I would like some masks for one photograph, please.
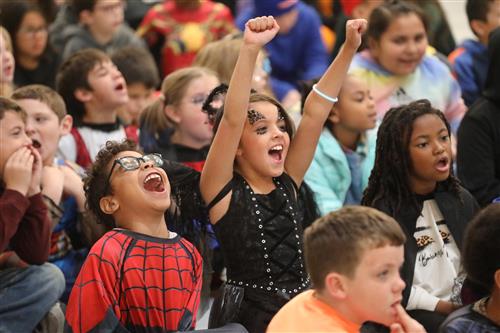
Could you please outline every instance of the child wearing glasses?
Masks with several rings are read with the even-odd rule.
[[[99,152],[84,181],[84,185],[88,208],[98,221],[113,229],[105,234],[91,249],[72,290],[66,312],[66,317],[70,332],[107,331],[137,331],[141,332],[156,331],[182,331],[194,329],[201,285],[202,263],[201,257],[192,244],[168,229],[164,213],[171,205],[170,184],[166,172],[162,169],[163,159],[159,154],[143,155],[130,140],[119,143],[109,141]]]

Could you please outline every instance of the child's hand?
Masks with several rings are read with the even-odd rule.
[[[57,204],[60,203],[63,192],[64,176],[61,170],[56,166],[44,166],[42,172],[42,178],[41,183],[43,196],[44,195],[48,197]]]
[[[29,147],[29,149],[33,158],[32,167],[32,173],[31,180],[27,194],[28,198],[40,192],[41,190],[40,185],[41,187],[42,170],[43,166],[42,163],[42,159],[40,153],[34,147]]]
[[[436,306],[435,311],[442,314],[447,315],[456,310],[460,307],[460,306],[447,301],[441,300],[439,300]]]
[[[13,153],[7,160],[4,169],[3,177],[6,185],[6,189],[9,189],[17,191],[26,196],[32,179],[32,170],[34,159],[30,149],[27,147],[22,147]]]
[[[367,20],[363,19],[356,19],[354,20],[348,20],[346,24],[346,34],[345,45],[350,48],[357,50],[361,44],[362,40],[362,35],[367,29]]]
[[[426,333],[426,331],[422,325],[408,315],[401,305],[401,304],[396,305],[397,317],[397,322],[390,325],[390,333]]]
[[[246,23],[245,27],[244,36],[244,40],[245,44],[250,45],[254,45],[260,47],[266,44],[273,39],[279,30],[279,26],[275,20],[272,16],[264,16],[251,19]]]

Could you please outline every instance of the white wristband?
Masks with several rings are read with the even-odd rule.
[[[313,91],[321,97],[328,101],[332,103],[334,103],[338,102],[338,98],[336,97],[331,97],[322,92],[317,88],[316,84],[315,83],[312,87]]]

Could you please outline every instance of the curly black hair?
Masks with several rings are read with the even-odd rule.
[[[416,198],[409,184],[411,165],[409,149],[409,144],[413,129],[413,124],[417,118],[427,114],[436,115],[441,119],[450,133],[450,125],[441,111],[432,107],[430,102],[424,98],[402,106],[391,108],[384,117],[377,134],[375,163],[370,176],[367,188],[365,189],[361,205],[376,206],[380,202],[388,203],[388,208],[392,213],[397,214],[403,205],[414,205],[418,207]],[[459,182],[450,169],[450,175],[446,180],[439,183],[447,190],[459,197]]]
[[[104,148],[99,151],[94,162],[91,167],[87,170],[86,175],[83,179],[87,210],[93,215],[97,223],[103,223],[109,230],[115,227],[114,217],[103,212],[100,207],[100,199],[112,192],[111,186],[107,186],[107,180],[111,165],[116,155],[124,151],[135,151],[142,154],[142,151],[137,147],[136,143],[130,140],[124,140],[123,142],[107,141]]]

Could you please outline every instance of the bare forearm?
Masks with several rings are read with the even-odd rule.
[[[228,123],[238,125],[243,124],[246,118],[246,111],[250,94],[252,78],[256,61],[260,48],[256,46],[243,45],[240,50],[238,59],[230,81],[229,88],[226,96],[224,118]]]
[[[353,57],[356,53],[356,49],[348,48],[344,45],[338,55],[318,82],[316,86],[318,90],[327,95],[334,98],[337,97],[344,80]],[[333,105],[333,103],[313,92],[311,92],[308,96],[305,103],[304,114],[309,113],[322,116],[326,119],[327,116]]]

